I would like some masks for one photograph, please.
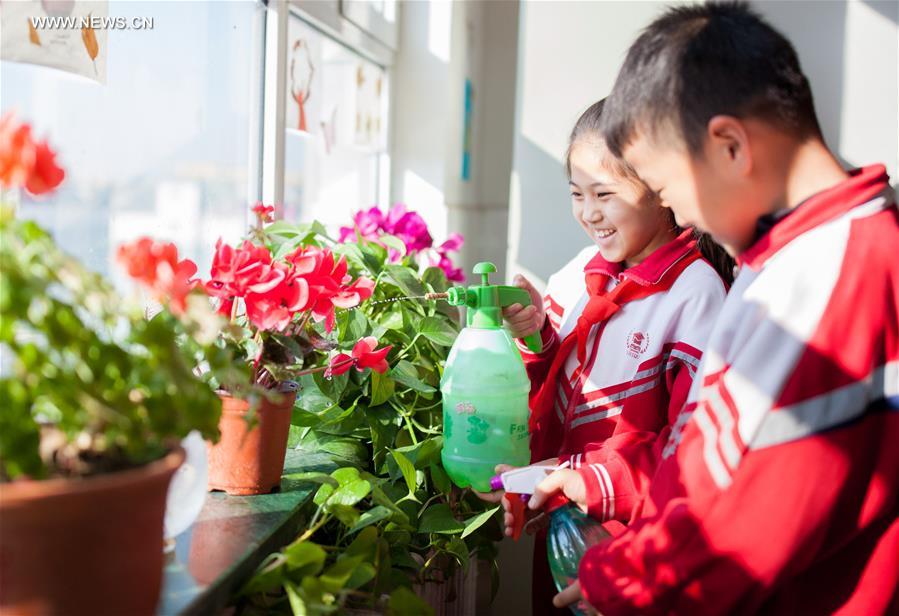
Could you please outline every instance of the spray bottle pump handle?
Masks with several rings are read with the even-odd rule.
[[[532,305],[530,294],[525,290],[518,287],[510,286],[499,286],[500,303],[504,307],[517,303],[524,307]],[[542,332],[538,331],[523,338],[529,350],[535,353],[541,353],[543,348],[541,333]]]
[[[481,284],[468,287],[453,287],[447,291],[447,300],[451,305],[468,307],[468,326],[498,328],[502,326],[502,309],[517,303],[525,307],[532,304],[530,294],[523,289],[512,286],[490,285],[489,275],[496,272],[496,266],[489,262],[481,262],[474,266],[473,273],[481,277]],[[541,353],[543,344],[540,332],[536,332],[524,338],[527,347],[534,353]]]

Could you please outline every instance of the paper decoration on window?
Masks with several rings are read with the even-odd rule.
[[[15,2],[3,2],[0,9],[0,39],[0,59],[46,66],[76,74],[104,84],[106,80],[107,50],[107,29],[114,20],[109,20],[107,0],[22,0]]]
[[[312,59],[309,45],[305,40],[298,38],[292,43],[289,71],[290,93],[297,107],[297,130],[304,132],[308,131],[308,126],[306,109],[312,90],[312,85],[315,69]]]
[[[337,148],[347,148],[380,151],[386,147],[386,99],[387,93],[386,72],[382,68],[335,41],[293,15],[288,23],[288,70],[286,120],[287,130],[316,136],[321,135],[325,154],[329,155]]]
[[[364,61],[359,61],[356,71],[356,101],[355,136],[354,140],[356,145],[371,148],[383,148],[382,129],[382,116],[384,107],[382,97],[385,93],[385,79],[384,72],[380,67]]]

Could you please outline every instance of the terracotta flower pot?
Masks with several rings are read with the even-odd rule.
[[[264,398],[257,411],[254,425],[249,431],[246,416],[249,406],[248,401],[221,394],[223,405],[220,423],[221,438],[215,445],[207,443],[209,475],[208,490],[222,490],[232,495],[252,495],[268,493],[279,487],[285,458],[293,405],[296,397],[295,390],[281,393],[281,399],[275,403]]]
[[[139,468],[81,479],[54,479],[43,481],[19,481],[0,485],[0,615],[96,615],[113,614],[148,615],[156,613],[163,570],[163,523],[168,485],[172,476],[184,459],[184,452],[179,448],[161,459]]]

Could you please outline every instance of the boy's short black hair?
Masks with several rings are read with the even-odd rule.
[[[808,80],[802,72],[796,52],[790,42],[743,2],[715,2],[671,8],[645,29],[630,48],[602,115],[601,130],[610,150],[618,157],[639,128],[655,135],[659,129],[673,130],[694,154],[701,150],[709,120],[716,115],[762,118],[799,138],[821,136]]]

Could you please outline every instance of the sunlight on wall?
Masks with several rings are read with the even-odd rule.
[[[897,96],[897,46],[890,48],[885,42],[899,40],[897,24],[865,3],[849,2],[847,8],[845,31],[845,57],[843,75],[843,104],[841,112],[840,141],[840,154],[849,162],[859,165],[883,162],[894,183],[899,172],[899,153],[897,149],[899,138],[896,116],[899,103]],[[892,118],[892,122],[883,122],[887,118]],[[871,62],[876,58],[882,62]]]
[[[403,177],[403,189],[404,201],[409,208],[419,213],[428,224],[432,237],[438,239],[447,237],[447,216],[443,192],[412,171],[407,169]]]
[[[450,57],[450,47],[452,15],[452,2],[448,0],[431,1],[429,5],[428,28],[428,49],[432,54],[445,63],[449,63]]]

